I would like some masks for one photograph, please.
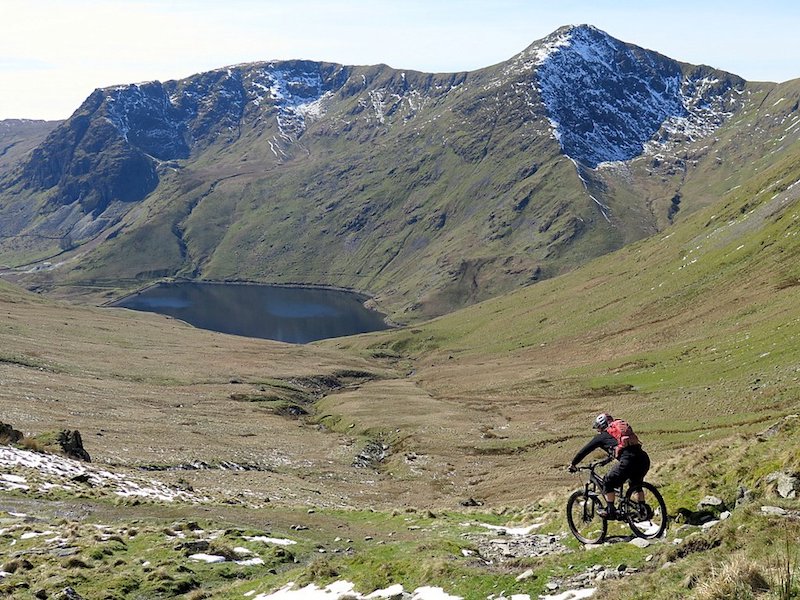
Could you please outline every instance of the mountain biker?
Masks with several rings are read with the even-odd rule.
[[[629,439],[621,440],[615,437],[621,428],[627,428],[627,423],[614,419],[609,413],[601,413],[594,419],[593,428],[599,432],[574,456],[569,467],[570,472],[575,472],[579,463],[594,450],[601,448],[618,461],[605,476],[603,489],[608,507],[598,509],[598,516],[612,520],[616,518],[616,509],[615,504],[616,496],[615,489],[621,486],[626,480],[630,480],[631,487],[634,491],[633,498],[639,505],[639,509],[645,514],[647,509],[641,484],[650,467],[650,458],[642,448],[637,436],[628,428]]]

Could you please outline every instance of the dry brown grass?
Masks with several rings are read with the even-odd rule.
[[[183,477],[192,483],[230,491],[249,489],[260,499],[337,503],[361,490],[362,472],[351,473],[351,458],[329,464],[329,457],[342,455],[349,445],[340,435],[324,435],[314,426],[277,416],[254,404],[231,401],[231,392],[257,392],[267,381],[333,374],[341,370],[384,372],[381,366],[343,352],[311,346],[300,346],[206,332],[164,317],[119,309],[100,309],[48,302],[0,283],[0,415],[29,436],[63,428],[78,429],[94,462],[121,465],[175,465],[192,461],[218,462],[223,461],[261,465],[266,471],[216,471],[162,473],[164,479]],[[338,472],[339,492],[316,484],[328,471]],[[27,357],[23,362],[3,357]]]
[[[174,465],[195,461],[261,464],[263,471],[165,471],[153,475],[159,479],[187,483],[198,490],[221,490],[257,502],[269,498],[272,503],[329,506],[386,506],[457,507],[460,501],[475,496],[490,505],[527,504],[566,482],[559,466],[583,440],[584,426],[554,447],[546,442],[553,436],[539,428],[546,414],[566,418],[577,413],[570,399],[535,399],[465,393],[476,376],[484,389],[518,367],[514,362],[492,370],[469,363],[424,365],[421,377],[403,378],[404,369],[385,359],[362,358],[332,345],[297,346],[207,332],[161,316],[116,309],[98,309],[51,302],[6,288],[0,288],[0,331],[6,356],[22,356],[39,367],[0,361],[0,410],[6,420],[29,435],[63,428],[78,429],[94,462],[121,466]],[[378,380],[328,396],[317,408],[317,416],[332,414],[338,423],[332,431],[303,419],[288,419],[261,408],[258,402],[235,402],[231,394],[259,394],[264,382],[335,373],[342,370],[367,371],[382,375]],[[353,460],[367,439],[380,436],[391,444],[392,452],[381,473],[353,466]]]
[[[759,568],[752,560],[742,555],[736,555],[720,567],[712,571],[711,578],[699,584],[694,596],[696,600],[751,600],[759,597],[769,590],[769,584]]]

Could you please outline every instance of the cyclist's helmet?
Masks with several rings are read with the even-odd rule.
[[[593,424],[593,428],[599,431],[604,431],[610,425],[613,420],[613,418],[610,414],[606,413],[600,413],[595,419]]]

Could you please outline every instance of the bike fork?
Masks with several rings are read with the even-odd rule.
[[[590,510],[592,513],[594,509],[593,503],[591,500],[588,483],[586,483],[584,487],[584,497],[583,514],[583,518],[584,522],[587,522],[594,516],[590,514]]]

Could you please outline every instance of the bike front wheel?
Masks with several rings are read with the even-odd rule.
[[[668,521],[666,504],[657,488],[650,483],[644,482],[641,487],[645,494],[645,506],[641,508],[632,497],[635,491],[632,487],[628,489],[625,497],[627,520],[631,529],[636,536],[646,539],[654,539],[662,536],[667,528]]]
[[[584,490],[577,490],[570,495],[567,504],[567,519],[570,530],[579,541],[585,544],[594,544],[602,542],[606,535],[607,529],[607,521],[599,516],[597,511],[602,505],[596,495],[587,495]]]

